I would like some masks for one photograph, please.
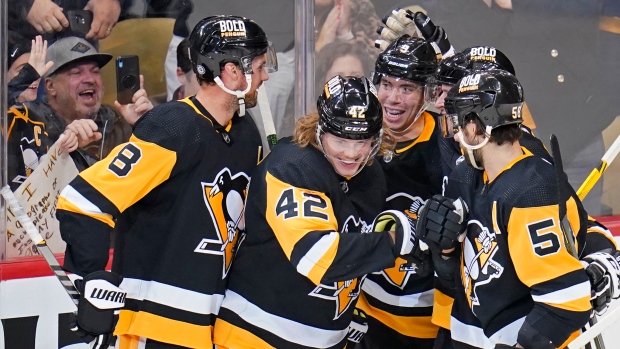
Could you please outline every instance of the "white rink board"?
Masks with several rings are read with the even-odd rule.
[[[73,304],[58,281],[55,276],[51,276],[1,281],[0,284],[0,319],[8,319],[38,316],[38,321],[36,326],[35,349],[49,349],[54,347],[49,344],[58,342],[58,314],[72,312],[75,308]],[[603,336],[607,349],[620,348],[620,320],[603,332]],[[4,328],[0,321],[0,349],[5,348]],[[87,344],[73,344],[62,348],[69,349],[89,349]],[[607,313],[620,306],[620,300],[615,300]],[[620,246],[620,237],[616,239]]]

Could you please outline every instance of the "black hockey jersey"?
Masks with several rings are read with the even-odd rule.
[[[250,186],[245,215],[247,230],[237,252],[228,287],[215,327],[214,342],[218,345],[235,349],[258,348],[343,348],[362,281],[367,273],[395,265],[389,235],[384,233],[359,234],[369,231],[372,220],[381,211],[385,198],[385,181],[380,167],[376,164],[366,167],[349,181],[337,175],[323,153],[312,146],[302,147],[295,143],[279,142],[258,167]]]
[[[137,336],[191,348],[212,349],[212,327],[221,304],[239,230],[243,228],[241,217],[250,174],[260,158],[261,142],[258,131],[251,118],[236,116],[225,126],[219,126],[199,102],[194,97],[159,105],[139,120],[129,142],[119,146],[106,158],[83,172],[63,190],[59,201],[58,212],[62,237],[67,243],[65,269],[82,275],[104,268],[107,261],[110,231],[115,225],[120,248],[115,248],[113,270],[124,277],[120,287],[128,292],[125,308],[121,310],[115,334]]]
[[[363,310],[371,317],[367,339],[381,343],[384,347],[432,347],[432,340],[423,343],[413,338],[434,339],[439,327],[431,322],[434,299],[434,277],[431,270],[423,275],[417,273],[421,270],[413,267],[402,258],[398,258],[394,267],[370,274],[366,279],[362,287],[363,295],[358,303],[358,308]],[[449,175],[447,168],[454,166],[453,162],[461,155],[452,139],[444,140],[439,133],[435,115],[425,111],[420,117],[424,119],[424,128],[419,137],[412,141],[398,143],[393,158],[377,157],[384,171],[388,185],[388,195],[385,208],[403,211],[415,220],[417,217],[417,210],[432,196],[443,192],[444,176]],[[452,143],[452,147],[441,147]],[[430,259],[423,262],[430,264]]]
[[[459,192],[454,194],[449,188],[447,195],[451,197],[463,197],[469,208],[467,236],[461,247],[461,265],[450,325],[455,348],[467,347],[492,348],[495,343],[516,343],[518,332],[524,321],[528,321],[557,345],[562,343],[575,331],[588,321],[590,308],[590,284],[580,262],[567,251],[559,224],[559,217],[557,180],[554,168],[550,163],[524,149],[524,154],[507,166],[492,182],[488,182],[484,173],[469,166],[458,166],[450,178],[450,188],[457,184]],[[587,226],[587,217],[579,201],[567,196],[567,215],[574,232],[579,233],[575,244],[583,250]]]

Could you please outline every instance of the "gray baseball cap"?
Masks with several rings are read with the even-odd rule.
[[[48,48],[46,62],[53,61],[55,65],[47,72],[45,76],[49,76],[52,75],[64,66],[77,60],[94,61],[101,67],[105,66],[112,58],[112,55],[105,53],[99,53],[94,47],[94,46],[84,39],[77,37],[65,37],[55,42]]]

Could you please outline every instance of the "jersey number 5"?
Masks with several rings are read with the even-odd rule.
[[[560,240],[555,230],[548,229],[550,228],[557,227],[553,219],[551,218],[534,223],[528,225],[528,230],[534,251],[537,255],[543,257],[548,255],[557,253],[561,247]]]
[[[303,203],[302,216],[309,218],[317,218],[325,220],[329,219],[328,215],[318,211],[327,208],[327,203],[325,199],[317,195],[304,192],[302,195],[304,198]],[[290,188],[283,191],[276,205],[276,216],[283,214],[285,219],[293,218],[299,216],[299,204],[297,200],[295,200],[294,190]]]

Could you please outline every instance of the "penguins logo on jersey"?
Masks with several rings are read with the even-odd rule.
[[[408,281],[413,275],[417,274],[417,266],[400,257],[396,259],[395,266],[375,273],[381,275],[391,284],[402,289],[406,286]],[[412,196],[403,192],[397,193],[387,198],[388,207],[408,207],[404,211],[406,215],[413,220],[417,220],[417,213],[426,201],[417,196]]]
[[[463,261],[461,268],[461,279],[464,285],[470,307],[472,307],[480,304],[476,293],[477,288],[489,284],[492,280],[500,277],[503,273],[504,267],[493,259],[498,249],[496,232],[482,225],[482,223],[476,220],[472,220],[468,222],[467,237],[464,242],[462,255]]]
[[[336,308],[333,320],[337,320],[354,302],[358,297],[360,293],[360,287],[365,277],[346,281],[336,282],[331,285],[326,285],[320,284],[308,295],[336,302]]]
[[[225,168],[217,174],[214,181],[210,183],[202,183],[202,189],[204,201],[209,211],[217,235],[217,239],[209,239],[204,237],[193,252],[210,254],[221,255],[223,260],[222,278],[225,278],[230,269],[236,243],[239,236],[239,230],[244,228],[242,220],[243,209],[249,181],[249,177],[245,173],[241,172],[233,176],[228,168]]]
[[[346,220],[343,226],[341,233],[357,232],[362,233],[370,233],[372,230],[372,226],[367,223],[361,218],[356,218],[351,215]]]

